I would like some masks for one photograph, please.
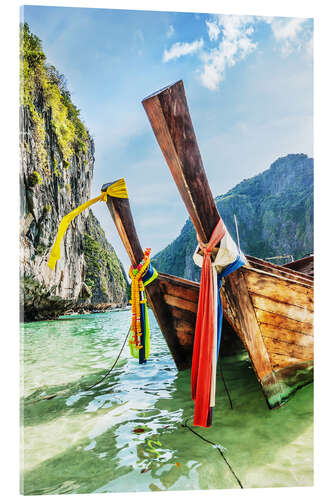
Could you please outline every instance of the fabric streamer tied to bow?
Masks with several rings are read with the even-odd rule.
[[[143,258],[147,257],[145,267],[143,268],[141,273],[137,276],[138,271],[143,265],[142,261],[136,270],[131,267],[132,277],[132,300],[135,296],[135,300],[132,304],[132,315],[135,308],[135,328],[133,320],[132,321],[129,343],[131,354],[135,357],[139,359],[139,363],[145,363],[150,354],[150,331],[146,296],[144,288],[150,284],[158,275],[156,271],[150,263],[149,258],[150,249],[146,257],[146,252]],[[87,208],[99,201],[107,202],[107,195],[118,198],[128,198],[127,190],[125,180],[122,178],[108,186],[107,191],[102,191],[100,195],[84,203],[63,217],[59,225],[58,232],[48,260],[48,266],[54,271],[56,262],[61,258],[61,242],[71,221]]]
[[[216,226],[208,243],[204,245],[198,238],[199,246],[203,253],[203,259],[198,256],[197,249],[194,256],[195,263],[202,266],[200,288],[194,343],[192,362],[191,384],[192,390],[192,398],[195,402],[194,425],[208,427],[212,424],[212,412],[215,400],[216,368],[221,336],[222,322],[222,303],[220,295],[220,290],[222,283],[222,278],[242,266],[246,261],[245,257],[232,240],[221,218]],[[222,270],[218,275],[215,265],[219,255],[215,259],[214,265],[212,265],[211,256],[213,249],[221,241],[219,252],[224,254],[224,265]]]
[[[121,198],[128,198],[128,195],[125,180],[122,178],[110,185],[104,193],[104,191],[98,196],[84,203],[63,217],[61,221],[59,226],[58,231],[55,242],[51,250],[48,262],[48,267],[54,270],[56,263],[61,257],[61,244],[62,240],[71,221],[87,208],[99,201],[107,202],[107,195],[114,197]]]

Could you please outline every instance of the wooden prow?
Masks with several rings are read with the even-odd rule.
[[[129,199],[125,198],[115,198],[108,196],[107,199],[107,205],[118,231],[120,237],[130,259],[131,263],[134,267],[137,267],[143,256],[143,251],[139,241],[131,211]],[[105,184],[102,186],[101,191],[105,192],[110,185],[114,184],[114,182]]]
[[[179,81],[144,99],[142,103],[147,114],[154,132],[192,221],[201,241],[207,243],[220,217],[206,176],[187,104],[183,82]]]
[[[191,364],[193,337],[195,325],[195,313],[197,306],[199,288],[197,284],[161,273],[146,289],[148,300],[178,369],[183,370],[189,368]],[[136,267],[142,259],[143,253],[135,227],[128,199],[112,197],[107,195],[107,205],[128,255],[132,264]],[[101,190],[105,192],[112,183],[103,185]],[[186,314],[186,321],[180,319]],[[186,309],[184,313],[180,314],[182,308]]]

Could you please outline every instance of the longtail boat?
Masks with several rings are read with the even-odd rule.
[[[248,352],[255,372],[262,388],[269,407],[274,408],[284,403],[295,390],[313,380],[313,280],[311,276],[283,266],[278,266],[253,257],[247,257],[245,265],[226,277],[221,290],[224,313],[230,325],[239,336]],[[220,219],[218,211],[207,180],[190,115],[182,80],[145,98],[142,102],[159,145],[190,216],[199,238],[204,244],[208,242]]]
[[[188,369],[191,365],[193,345],[199,289],[198,283],[164,273],[158,272],[158,276],[146,289],[147,298],[174,360],[178,370]],[[119,198],[107,195],[107,205],[125,249],[133,266],[137,267],[142,259],[143,251],[136,230],[128,198]],[[107,183],[102,186],[101,191],[105,192],[115,183]]]

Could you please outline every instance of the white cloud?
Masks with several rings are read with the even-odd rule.
[[[204,43],[202,39],[189,43],[176,42],[169,50],[164,51],[163,58],[164,62],[191,54],[198,53],[202,64],[198,71],[200,80],[203,86],[213,91],[218,89],[225,76],[227,70],[243,60],[257,48],[258,42],[254,41],[255,26],[261,22],[270,25],[273,36],[276,42],[276,46],[284,58],[292,53],[302,51],[307,57],[312,57],[313,42],[312,23],[308,19],[251,16],[221,15],[216,15],[205,21],[208,36],[211,44],[203,49]]]
[[[309,30],[308,19],[292,18],[266,18],[265,21],[271,25],[271,29],[274,37],[282,54],[285,58],[294,52],[298,52],[305,48],[307,54],[311,56],[312,26]]]
[[[302,29],[302,25],[304,21],[303,19],[291,18],[293,19],[286,19],[274,18],[271,23],[271,28],[273,33],[276,40],[284,40],[288,39],[290,40],[294,40]]]
[[[175,31],[173,25],[170,25],[167,32],[167,36],[168,38],[172,37]]]
[[[214,22],[206,21],[206,25],[208,30],[209,39],[212,41],[218,40],[216,39],[218,38],[220,31],[220,29],[216,22]]]
[[[236,40],[240,38],[244,34],[252,34],[253,29],[250,25],[254,23],[255,19],[253,16],[245,16],[223,15],[218,15],[218,23],[223,30],[224,38],[231,40]],[[248,33],[247,30],[251,30]]]
[[[202,39],[195,41],[191,43],[186,43],[188,42],[182,43],[178,42],[172,45],[171,50],[165,50],[163,56],[163,62],[167,62],[173,59],[176,59],[183,56],[195,53],[202,47],[204,43]]]
[[[216,40],[221,32],[221,39],[217,47],[203,53],[202,58],[204,65],[200,74],[200,78],[203,85],[211,90],[217,90],[220,84],[223,80],[226,69],[235,65],[239,60],[243,59],[255,49],[257,44],[252,41],[251,36],[254,31],[252,24],[254,20],[252,16],[233,16],[219,15],[213,23],[206,22],[209,38]],[[212,25],[216,26],[218,30],[213,31]]]

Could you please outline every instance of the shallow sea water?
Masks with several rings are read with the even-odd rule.
[[[144,491],[239,488],[238,483],[221,457],[218,449],[203,441],[181,424],[193,414],[194,406],[191,399],[190,370],[178,372],[154,317],[149,310],[151,329],[151,355],[146,365],[139,365],[137,360],[130,357],[127,344],[119,361],[109,377],[91,390],[86,389],[99,380],[113,364],[126,336],[130,320],[130,310],[78,316],[68,316],[55,321],[22,324],[22,384],[21,422],[22,426],[21,457],[21,491],[24,495]],[[269,411],[247,356],[241,355],[223,358],[223,372],[234,405],[231,410],[219,372],[217,378],[216,403],[212,428],[193,427],[201,436],[223,447],[224,454],[245,488],[300,486],[311,486],[313,482],[313,388],[312,383],[300,390],[281,409]],[[60,394],[52,399],[39,399],[56,393]],[[144,429],[140,434],[133,431],[137,428]]]

